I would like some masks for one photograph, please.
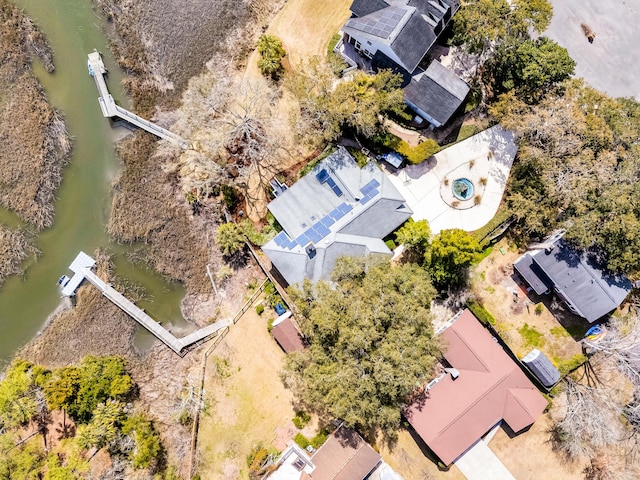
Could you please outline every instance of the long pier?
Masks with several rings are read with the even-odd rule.
[[[182,356],[185,349],[190,346],[204,341],[229,325],[229,320],[221,320],[196,331],[182,338],[177,338],[127,298],[97,276],[91,269],[95,264],[95,260],[83,252],[80,252],[69,267],[75,274],[70,280],[66,277],[61,277],[62,294],[66,296],[73,296],[84,279],[88,281],[101,291],[101,293],[176,353]]]
[[[184,149],[188,148],[189,144],[186,140],[175,134],[117,105],[109,91],[105,81],[104,76],[107,72],[99,52],[95,51],[88,55],[88,67],[90,75],[94,78],[99,94],[98,100],[103,116],[109,118],[118,117],[161,138],[165,139],[179,146]]]

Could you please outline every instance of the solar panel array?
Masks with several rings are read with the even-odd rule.
[[[331,212],[306,230],[299,236],[293,240],[283,231],[274,238],[275,243],[281,248],[291,250],[299,245],[304,247],[310,242],[317,243],[331,233],[330,228],[333,224],[342,218],[353,209],[353,206],[343,202]]]
[[[328,172],[324,169],[322,169],[316,175],[317,180],[322,184],[326,182],[333,191],[338,197],[342,197],[343,193],[339,186],[335,182]]]
[[[364,205],[373,198],[379,194],[378,188],[381,184],[375,179],[373,179],[360,189],[360,191],[364,196],[360,199],[360,203]]]
[[[379,12],[379,15],[369,16],[361,18],[357,18],[349,20],[349,26],[360,31],[385,39],[389,38],[391,34],[405,14],[404,10],[399,8],[389,7]]]

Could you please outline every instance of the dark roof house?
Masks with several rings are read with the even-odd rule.
[[[391,252],[382,239],[407,220],[413,212],[407,206],[404,198],[374,162],[369,162],[362,170],[342,146],[320,163],[309,173],[268,204],[268,208],[285,230],[261,248],[288,284],[300,284],[306,277],[315,282],[321,279],[328,280],[338,258],[346,256],[358,257],[374,255],[391,256]]]
[[[444,464],[449,465],[498,423],[504,421],[515,434],[532,425],[547,406],[546,400],[522,371],[469,310],[464,310],[440,335],[447,346],[444,358],[448,372],[431,382],[424,391],[405,412],[405,416],[416,432]]]
[[[433,61],[423,74],[416,75],[405,89],[404,94],[404,100],[416,113],[437,127],[444,125],[462,105],[470,89],[469,85],[437,61]]]
[[[596,258],[587,252],[580,252],[561,239],[542,249],[526,252],[514,265],[515,269],[539,296],[552,290],[564,301],[571,311],[591,322],[593,322],[619,306],[624,300],[632,287],[631,282],[623,275],[612,273],[599,264]]]
[[[447,71],[448,75],[443,72],[446,68],[434,61],[441,68],[434,67],[433,72],[424,79],[420,78],[424,72],[419,66],[427,56],[459,7],[459,0],[397,0],[393,1],[375,0],[353,0],[351,7],[352,16],[342,27],[344,45],[351,46],[343,52],[352,51],[370,60],[372,68],[390,68],[402,74],[407,84],[412,77],[410,84],[411,88],[405,91],[405,102],[417,113],[435,126],[440,126],[448,120],[463,102],[469,89],[466,83]],[[436,105],[442,100],[444,107]]]
[[[278,468],[267,478],[271,480],[363,480],[369,477],[371,473],[381,465],[381,456],[376,452],[353,430],[340,426],[314,454],[310,457],[302,450],[294,444],[284,451],[278,461]]]

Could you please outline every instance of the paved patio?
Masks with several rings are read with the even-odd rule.
[[[517,149],[513,137],[513,133],[498,126],[494,126],[438,153],[419,165],[411,165],[388,175],[394,185],[406,199],[409,206],[414,212],[412,218],[417,221],[425,219],[429,222],[432,233],[436,234],[442,230],[455,228],[470,231],[476,230],[487,224],[494,216],[498,210]],[[452,183],[457,178],[466,178],[473,183],[475,192],[469,200],[457,201],[451,194]]]
[[[550,26],[544,34],[556,41],[567,49],[570,55],[577,63],[575,75],[584,78],[590,85],[615,97],[634,97],[640,101],[640,31],[640,3],[636,0],[549,0],[555,10]],[[586,24],[597,34],[594,42],[590,44],[581,28],[581,22]]]

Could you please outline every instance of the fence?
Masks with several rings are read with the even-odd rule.
[[[207,360],[217,346],[226,336],[231,328],[228,326],[219,331],[217,336],[212,343],[203,354],[201,369],[201,373],[198,405],[194,416],[192,432],[190,457],[189,478],[193,477],[195,473],[195,459],[197,443],[197,437],[199,429],[199,422],[201,413],[201,409],[204,401],[204,385],[206,370],[206,366]],[[236,324],[242,316],[253,304],[266,287],[270,280],[266,278],[248,300],[243,305],[233,318],[231,323]]]

